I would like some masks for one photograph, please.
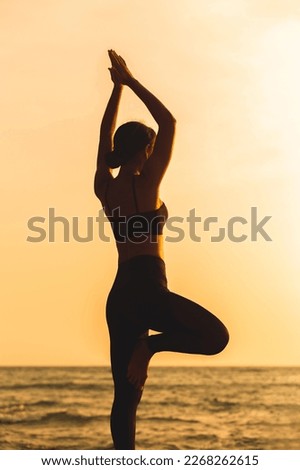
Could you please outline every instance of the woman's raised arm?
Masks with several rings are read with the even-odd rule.
[[[166,170],[170,160],[175,132],[175,119],[168,109],[155,96],[133,77],[122,57],[118,55],[113,51],[109,52],[113,67],[116,70],[121,82],[126,85],[142,100],[157,123],[159,128],[153,152],[145,164],[142,173],[154,184],[158,186]]]
[[[106,154],[112,150],[112,141],[114,132],[116,125],[117,114],[123,86],[116,71],[112,68],[109,68],[114,86],[103,116],[100,128],[100,134],[97,158],[97,165],[94,183],[95,194],[99,197],[102,191],[103,183],[106,183],[107,179],[111,177],[111,169],[106,165],[105,158]]]

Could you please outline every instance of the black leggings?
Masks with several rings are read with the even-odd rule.
[[[211,313],[201,306],[187,299],[168,290],[164,261],[157,256],[141,255],[120,264],[117,273],[114,283],[108,297],[106,309],[111,345],[111,361],[115,392],[111,416],[111,430],[115,448],[125,450],[135,448],[135,433],[136,411],[143,392],[135,388],[127,379],[127,369],[133,351],[138,339],[143,337],[147,338],[149,349],[154,353],[161,351],[169,351],[196,354],[212,355],[221,352],[227,344],[229,337],[226,327]],[[148,336],[148,329],[154,330],[162,333]]]

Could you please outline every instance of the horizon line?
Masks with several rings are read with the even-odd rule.
[[[277,367],[286,368],[300,368],[300,364],[297,365],[293,364],[285,365],[267,364],[253,365],[255,364],[233,365],[181,365],[183,364],[177,365],[150,365],[151,368],[273,368]],[[0,369],[3,368],[110,368],[110,364],[104,365],[56,365],[50,364],[46,365],[36,364],[28,364],[24,365],[20,364],[13,365],[0,365]]]

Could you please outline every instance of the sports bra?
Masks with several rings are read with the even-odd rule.
[[[168,211],[164,201],[159,208],[151,211],[143,212],[139,212],[134,177],[133,175],[132,183],[132,187],[136,213],[129,215],[121,215],[119,206],[111,211],[108,204],[107,197],[108,186],[109,182],[107,184],[105,194],[105,209],[107,209],[107,216],[111,224],[116,241],[123,243],[129,240],[136,243],[141,243],[151,236],[160,235],[163,233],[163,227],[165,224],[168,217]]]

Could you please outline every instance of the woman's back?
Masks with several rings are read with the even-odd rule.
[[[142,174],[138,175],[125,174],[121,170],[119,174],[116,178],[112,177],[108,180],[103,192],[101,199],[105,212],[111,223],[116,240],[119,257],[119,263],[123,262],[135,256],[142,255],[149,255],[163,257],[163,240],[162,229],[167,217],[167,211],[166,207],[159,198],[158,188],[150,184],[146,177]]]

